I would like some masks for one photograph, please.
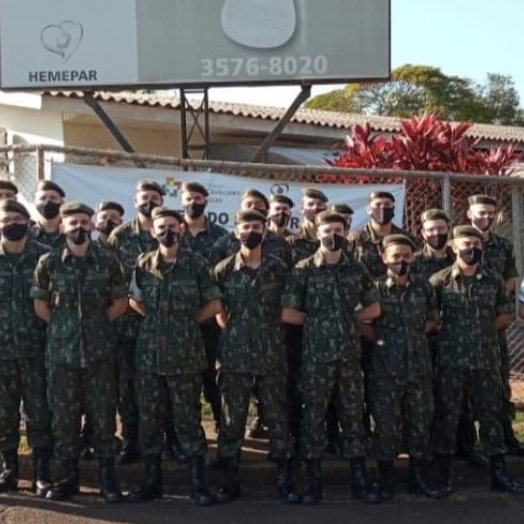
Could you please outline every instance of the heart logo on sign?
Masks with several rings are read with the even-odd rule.
[[[79,23],[68,20],[58,24],[48,25],[41,30],[41,43],[46,50],[60,56],[65,64],[76,51],[83,38],[83,26]]]
[[[295,33],[297,26],[297,14],[294,0],[226,0],[221,15],[221,25],[224,32],[230,39],[239,44],[248,47],[262,49],[270,49],[279,47],[287,43]]]

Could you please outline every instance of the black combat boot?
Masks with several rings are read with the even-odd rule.
[[[524,484],[514,479],[507,473],[505,459],[503,455],[498,455],[490,458],[491,478],[491,489],[495,491],[509,493],[517,493],[519,494],[524,493]]]
[[[35,448],[33,451],[33,473],[32,491],[40,497],[45,497],[48,491],[52,488],[52,484],[50,476],[49,463],[50,465],[51,450],[46,448]]]
[[[157,455],[144,457],[145,469],[145,480],[141,485],[133,488],[126,499],[131,502],[141,502],[150,501],[156,499],[161,499],[163,496],[163,487],[161,465],[161,460],[159,455]]]
[[[351,459],[350,459],[352,483],[351,488],[354,496],[360,500],[367,503],[378,503],[382,501],[380,495],[369,486],[367,478],[365,458],[363,457],[356,457]]]
[[[381,460],[377,462],[379,473],[379,494],[382,501],[388,501],[392,499],[394,495],[394,483],[393,479],[394,465],[394,461],[385,461]]]
[[[62,460],[63,469],[65,474],[65,478],[52,485],[51,489],[46,494],[46,498],[52,500],[66,500],[79,493],[79,474],[78,461],[75,459]]]
[[[449,492],[445,484],[444,485],[434,486],[429,483],[426,477],[425,468],[425,462],[421,460],[410,457],[409,468],[409,492],[415,495],[429,497],[427,498],[439,499],[447,496]]]
[[[99,474],[101,487],[100,492],[106,503],[119,503],[123,501],[124,497],[118,485],[118,482],[116,478],[115,461],[113,458],[101,458],[99,461]]]
[[[171,459],[180,464],[184,464],[187,462],[187,458],[183,450],[173,425],[172,420],[166,421],[165,434],[165,442],[168,453]]]
[[[222,487],[218,490],[217,499],[220,503],[228,503],[233,501],[240,497],[241,491],[238,475],[238,466],[236,458],[222,458],[221,461],[223,469],[224,481]]]
[[[305,461],[306,465],[306,482],[304,492],[302,498],[302,503],[306,505],[315,505],[319,503],[322,498],[322,482],[321,459],[308,459]]]
[[[203,455],[198,457],[193,457],[188,460],[190,479],[190,498],[193,503],[198,506],[210,506],[215,503],[215,499],[207,487],[205,477],[204,459]]]
[[[278,462],[277,471],[277,482],[278,496],[280,501],[287,504],[299,504],[301,501],[301,496],[296,492],[293,476],[293,462],[291,458],[286,460],[282,460]]]
[[[124,435],[126,436],[124,437],[121,450],[115,462],[120,465],[126,465],[135,463],[139,460],[140,456],[138,449],[138,429],[135,425],[130,425],[125,428]]]
[[[0,493],[16,490],[18,489],[19,471],[19,467],[17,450],[6,450],[2,452],[3,460],[3,470],[0,476]]]
[[[81,429],[79,437],[80,441],[80,459],[87,461],[92,460],[94,457],[91,444],[92,440],[92,429],[91,425],[87,419],[83,425]]]
[[[441,476],[441,486],[448,496],[452,491],[453,487],[453,459],[452,455],[437,455],[436,460],[437,465]]]

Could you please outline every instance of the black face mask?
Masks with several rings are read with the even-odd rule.
[[[394,275],[399,276],[406,276],[409,271],[410,267],[410,263],[407,262],[403,260],[398,262],[388,263],[386,265],[387,267]]]
[[[151,217],[152,210],[156,207],[157,207],[157,204],[151,201],[147,202],[147,203],[137,206],[137,210],[140,211],[138,212],[147,218]]]
[[[251,231],[251,232],[240,235],[240,243],[249,249],[254,249],[258,247],[262,243],[263,239],[263,235],[259,232]]]
[[[73,244],[77,245],[81,245],[85,243],[91,237],[90,232],[81,227],[79,227],[65,233],[65,235]]]
[[[1,236],[10,241],[16,242],[22,239],[27,235],[28,227],[28,223],[21,224],[13,223],[3,227],[1,230]]]
[[[101,233],[106,235],[109,236],[114,229],[118,226],[118,224],[111,220],[107,220],[100,222],[97,227],[97,230]]]
[[[472,225],[481,231],[485,232],[489,230],[493,224],[494,223],[494,219],[490,217],[473,217],[472,220]]]
[[[157,238],[158,242],[164,246],[169,248],[176,244],[179,240],[179,234],[176,233],[170,230],[165,230],[161,235],[157,236]]]
[[[36,207],[40,215],[49,220],[56,218],[58,215],[61,204],[50,201],[46,201],[48,202],[38,204]]]
[[[448,235],[449,234],[445,233],[444,234],[440,234],[432,235],[426,237],[426,243],[432,248],[436,250],[440,250],[441,249],[447,244],[448,240]]]
[[[281,212],[270,216],[269,219],[278,227],[284,227],[288,225],[291,217],[287,214],[283,212]]]
[[[385,225],[390,224],[393,218],[395,210],[393,206],[389,208],[372,208],[371,213],[371,217],[373,221],[380,225]]]
[[[198,203],[193,203],[189,204],[184,207],[184,211],[185,213],[189,218],[194,219],[201,217],[204,213],[206,206],[206,204]]]
[[[321,238],[321,243],[323,247],[332,252],[338,251],[338,250],[342,249],[344,242],[344,237],[340,235],[336,234]]]
[[[482,249],[475,247],[471,248],[465,249],[458,251],[458,255],[463,262],[470,266],[476,265],[481,262],[483,253]]]

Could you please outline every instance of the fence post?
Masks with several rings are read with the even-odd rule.
[[[522,200],[523,196],[522,187],[518,184],[512,185],[512,240],[514,245],[517,267],[520,274],[524,268],[523,263],[524,254],[523,249],[522,232],[523,224],[522,226],[523,215]]]
[[[451,187],[451,180],[449,176],[445,176],[442,181],[442,207],[446,214],[453,220],[452,213]]]
[[[43,180],[45,177],[45,151],[42,147],[38,146],[36,149],[37,160],[36,165],[36,169],[37,181]]]

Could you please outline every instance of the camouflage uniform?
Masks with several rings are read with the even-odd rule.
[[[94,443],[100,458],[112,458],[114,451],[116,392],[112,330],[107,315],[107,309],[114,300],[127,296],[127,286],[122,268],[114,254],[92,242],[85,257],[74,257],[66,246],[41,257],[35,270],[32,294],[34,298],[49,302],[52,308],[51,318],[49,323],[46,356],[49,372],[49,395],[56,454],[64,461],[77,460],[79,452],[78,438],[82,413],[86,412],[93,425]]]
[[[312,256],[317,250],[320,244],[317,238],[310,237],[307,231],[304,227],[301,227],[292,235],[286,238],[291,247],[291,260],[293,267],[300,261]]]
[[[31,228],[29,234],[29,239],[36,241],[41,244],[45,245],[51,248],[63,247],[65,244],[65,237],[58,230],[51,232],[46,232],[39,224],[34,224]]]
[[[305,459],[321,459],[324,449],[324,422],[327,406],[335,392],[339,418],[342,429],[341,442],[341,453],[345,458],[363,457],[367,449],[366,435],[363,423],[363,386],[359,357],[356,307],[360,304],[365,307],[379,300],[378,293],[369,274],[362,265],[343,253],[340,262],[333,266],[326,266],[321,251],[317,251],[314,255],[298,263],[288,279],[281,306],[303,311],[306,315],[303,333],[302,376],[301,382],[304,404],[302,426],[302,453]]]
[[[51,419],[46,396],[45,348],[46,324],[35,315],[34,302],[30,295],[32,276],[40,256],[48,252],[50,248],[36,242],[28,241],[22,254],[11,254],[6,252],[4,246],[0,242],[0,348],[0,396],[2,400],[0,404],[0,451],[18,450],[20,435],[20,403],[23,402],[29,445],[33,448],[51,449],[52,444]]]
[[[439,314],[434,290],[425,278],[412,274],[407,284],[402,286],[395,285],[391,278],[384,276],[376,281],[382,308],[381,316],[376,320],[376,338],[371,357],[370,389],[371,413],[375,422],[374,439],[374,449],[377,460],[393,461],[402,449],[402,438],[406,439],[406,450],[414,459],[425,460],[429,449],[430,431],[434,412],[431,356],[425,332],[425,323],[431,321],[439,321]]]
[[[219,347],[219,384],[222,395],[222,414],[218,444],[218,457],[234,459],[241,449],[248,412],[250,394],[256,381],[259,388],[260,400],[264,408],[265,420],[270,432],[270,455],[272,459],[283,460],[290,457],[290,440],[287,413],[286,390],[286,354],[283,329],[280,319],[281,313],[280,300],[288,270],[286,265],[281,259],[264,253],[261,265],[256,269],[245,267],[240,252],[218,263],[214,271],[216,280],[222,292],[229,318],[226,328],[222,331]]]
[[[140,418],[140,433],[144,457],[160,455],[162,449],[164,425],[170,398],[175,424],[175,428],[185,454],[189,457],[203,456],[206,450],[206,442],[201,423],[201,413],[200,396],[202,388],[202,371],[206,366],[204,347],[199,326],[194,317],[196,311],[211,301],[221,297],[220,292],[213,282],[205,260],[189,250],[180,248],[175,264],[164,263],[158,250],[144,254],[139,257],[131,289],[131,296],[144,303],[146,314],[141,324],[135,354],[136,379]]]
[[[428,280],[434,274],[452,265],[455,261],[455,255],[452,249],[448,247],[443,257],[437,257],[425,246],[422,250],[416,253],[414,261],[411,267],[411,273],[420,275]]]
[[[464,395],[468,395],[480,423],[480,440],[488,456],[498,456],[505,451],[502,425],[500,421],[500,412],[502,405],[499,344],[494,324],[496,317],[501,314],[512,314],[513,306],[506,293],[502,279],[497,273],[481,268],[473,277],[465,277],[455,264],[430,277],[430,283],[435,287],[440,309],[442,325],[437,337],[436,380],[436,411],[434,437],[435,452],[444,455],[453,455],[456,451],[456,432]]]

